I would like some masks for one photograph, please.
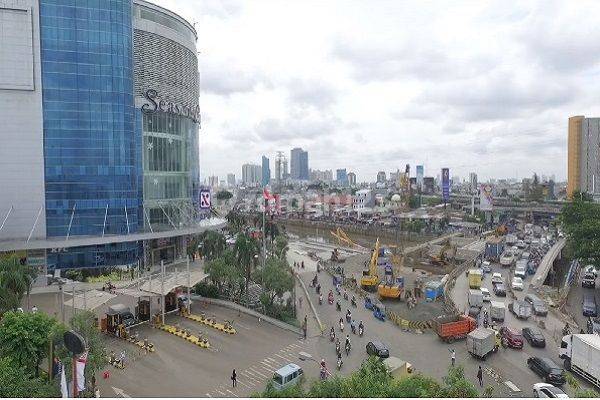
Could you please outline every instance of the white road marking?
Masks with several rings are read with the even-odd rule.
[[[269,377],[258,371],[253,368],[255,367],[249,367],[250,370],[258,375],[264,377],[262,378],[268,379]]]
[[[273,362],[277,362],[275,359],[268,357],[267,358],[267,359]]]
[[[247,370],[241,373],[249,379],[257,383],[259,383],[261,382],[260,378],[255,377],[253,373]]]
[[[274,368],[277,369],[278,365],[276,365],[276,364],[269,361],[261,361],[261,365],[262,364],[270,368]]]
[[[238,397],[236,394],[231,391],[227,389],[225,390],[234,396],[234,397]]]
[[[302,349],[303,347],[297,344],[293,343],[288,346],[290,347]]]
[[[239,380],[237,380],[237,383],[242,385],[250,389],[251,389],[251,386],[248,385],[251,384],[253,386],[255,386],[255,384],[250,382],[247,383]]]
[[[207,397],[213,398],[211,397],[214,397],[210,395],[210,393],[206,393]]]
[[[274,355],[286,361],[291,363],[293,361],[288,358],[283,356],[282,356],[278,354],[276,354]]]
[[[289,352],[285,353],[282,353],[292,358],[294,358],[297,356],[293,353]]]
[[[256,366],[262,368],[264,370],[269,374],[272,375],[273,373],[273,368],[268,366],[267,367],[263,366]]]
[[[507,381],[503,383],[510,388],[513,392],[519,392],[521,391],[515,384],[510,381]]]
[[[226,394],[217,389],[215,391],[219,393],[223,396],[226,396]]]

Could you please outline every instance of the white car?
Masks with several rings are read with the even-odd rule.
[[[521,277],[519,278],[524,279],[527,275],[526,270],[526,266],[521,265],[517,265],[515,269],[514,274],[517,277]]]
[[[522,278],[518,277],[513,277],[511,284],[511,288],[514,290],[524,290],[524,284]]]
[[[490,292],[487,288],[482,287],[480,290],[483,296],[483,301],[486,302],[491,302],[491,296]]]
[[[493,283],[503,283],[504,281],[501,273],[497,272],[494,272],[492,276],[491,281]]]
[[[489,261],[483,261],[481,265],[481,268],[484,273],[488,273],[492,271],[491,264],[491,262]]]
[[[540,398],[568,398],[570,397],[566,394],[559,388],[547,383],[537,383],[532,386],[533,393],[533,397]]]
[[[500,265],[504,267],[508,267],[512,264],[514,260],[514,256],[512,252],[508,251],[505,251],[500,258]]]

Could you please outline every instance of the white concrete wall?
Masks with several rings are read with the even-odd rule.
[[[0,240],[23,238],[27,238],[40,209],[45,203],[41,76],[39,36],[38,0],[0,0],[0,73],[10,73],[10,79],[0,79],[0,226],[11,206],[14,207],[0,233]],[[46,233],[45,213],[43,209],[31,238],[44,238]]]

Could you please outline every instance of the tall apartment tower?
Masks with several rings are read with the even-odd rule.
[[[271,172],[269,162],[269,158],[263,155],[262,158],[262,177],[261,181],[263,187],[269,185],[271,177]]]
[[[578,190],[592,195],[595,199],[600,197],[600,118],[586,118],[582,116],[569,117],[568,132],[568,171],[567,194],[569,198],[572,198],[574,192]]]

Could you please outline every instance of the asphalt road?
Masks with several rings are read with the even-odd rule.
[[[583,316],[582,311],[582,305],[584,293],[595,293],[598,302],[600,300],[598,284],[597,281],[595,289],[581,287],[581,277],[575,282],[574,282],[569,292],[566,305],[571,315],[577,323],[579,327],[585,330],[587,329],[587,321],[588,317]]]

